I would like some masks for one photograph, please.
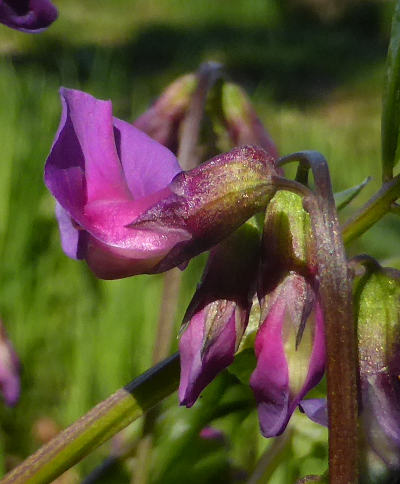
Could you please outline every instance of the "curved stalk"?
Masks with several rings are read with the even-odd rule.
[[[32,455],[2,479],[0,484],[44,484],[50,482],[116,433],[141,416],[148,410],[175,391],[178,387],[180,366],[178,352],[143,374],[99,404],[73,424]]]
[[[293,161],[298,161],[313,173],[315,185],[315,195],[304,197],[303,203],[310,216],[315,241],[320,284],[319,290],[324,316],[327,359],[326,367],[327,381],[329,428],[329,480],[331,484],[355,484],[358,480],[358,404],[357,375],[358,371],[357,342],[353,318],[351,281],[336,211],[327,162],[321,154],[313,151],[306,151],[292,154],[279,160],[279,165]]]

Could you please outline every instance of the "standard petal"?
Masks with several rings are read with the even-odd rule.
[[[0,22],[11,28],[24,32],[31,33],[37,33],[46,29],[51,23],[55,21],[58,15],[58,12],[55,6],[48,0],[0,0]]]
[[[166,186],[180,169],[175,156],[169,151],[129,124],[112,118],[111,103],[107,101],[100,101],[87,94],[77,91],[61,89],[63,112],[56,139],[46,164],[45,179],[46,184],[58,202],[57,214],[64,251],[73,258],[86,258],[90,266],[99,277],[114,278],[152,271],[153,267],[178,243],[191,238],[190,234],[179,228],[172,227],[168,232],[164,231],[134,229],[127,226],[148,208],[171,194]],[[120,157],[124,160],[122,168]]]
[[[165,187],[169,184],[176,174],[182,171],[174,154],[168,149],[129,123],[114,118],[114,133],[116,146],[122,165],[125,178],[134,199],[144,197]]]
[[[83,92],[62,88],[60,92],[63,106],[62,118],[56,138],[46,164],[45,173],[45,182],[55,198],[71,215],[79,223],[83,222],[82,216],[85,204],[101,200],[132,200],[131,195],[124,179],[114,140],[112,113],[111,101],[101,101]]]

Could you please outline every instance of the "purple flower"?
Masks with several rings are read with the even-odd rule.
[[[58,12],[55,6],[48,0],[0,0],[0,22],[12,28],[23,32],[32,33],[37,33],[42,31],[49,27],[51,23],[55,21],[58,15]]]
[[[268,296],[268,307],[266,316],[257,334],[255,345],[255,351],[257,359],[257,366],[250,379],[250,384],[255,394],[257,403],[261,429],[264,436],[269,437],[281,434],[285,429],[292,414],[302,399],[321,379],[324,371],[325,355],[323,321],[321,309],[316,299],[315,293],[303,277],[291,272],[272,294]],[[302,332],[300,343],[297,335]]]
[[[20,393],[20,383],[19,374],[20,364],[16,353],[8,337],[4,328],[0,320],[0,387],[6,404],[13,407],[18,401]]]
[[[269,205],[266,214],[263,237],[262,258],[258,293],[261,307],[261,324],[255,340],[255,350],[257,361],[257,366],[250,379],[250,384],[255,394],[258,408],[261,430],[264,436],[269,437],[278,435],[284,431],[292,413],[309,390],[319,382],[323,375],[325,362],[325,349],[322,311],[319,302],[315,260],[312,242],[309,215],[303,210],[301,197],[288,192],[278,192]]]
[[[120,278],[142,273],[153,273],[167,270],[184,262],[222,240],[256,212],[262,210],[274,192],[269,180],[275,172],[266,161],[267,154],[261,149],[245,147],[217,157],[189,172],[182,172],[174,155],[167,149],[130,124],[113,117],[111,102],[98,100],[80,91],[61,89],[63,108],[61,122],[45,168],[45,183],[57,201],[57,213],[63,248],[68,257],[86,260],[96,276],[107,279]]]
[[[189,407],[193,405],[201,392],[214,378],[218,373],[231,364],[248,322],[252,299],[254,293],[259,249],[259,236],[256,228],[248,222],[228,238],[212,249],[202,280],[189,306],[184,319],[185,330],[180,340],[181,376],[179,391],[180,403]]]

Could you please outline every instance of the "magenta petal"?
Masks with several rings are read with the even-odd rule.
[[[74,259],[83,259],[86,253],[87,239],[87,235],[86,231],[80,230],[75,227],[70,216],[59,203],[56,203],[56,215],[59,227],[62,247],[66,255]]]
[[[167,185],[180,169],[175,156],[168,150],[132,126],[112,117],[111,102],[98,100],[83,92],[61,89],[63,109],[61,121],[45,170],[45,183],[58,202],[57,214],[64,251],[73,258],[85,258],[96,275],[105,278],[118,278],[145,272],[153,272],[156,265],[178,244],[191,238],[187,231],[174,227],[160,231],[157,226],[149,230],[127,226],[145,211],[171,194]]]
[[[299,404],[300,410],[306,414],[312,421],[328,428],[328,417],[327,402],[325,398],[321,398],[319,399],[310,399],[302,400]]]
[[[250,385],[254,393],[258,406],[259,419],[262,433],[266,437],[276,436],[283,432],[290,417],[289,412],[289,380],[288,367],[285,355],[282,336],[282,328],[286,307],[285,301],[281,299],[274,305],[265,321],[258,332],[255,343],[255,351],[257,359],[257,366],[250,379]]]
[[[179,399],[181,404],[190,407],[194,404],[201,392],[215,377],[218,373],[231,364],[234,358],[236,338],[235,319],[235,304],[232,304],[232,311],[229,320],[218,336],[214,340],[212,344],[208,347],[203,355],[201,355],[205,327],[204,323],[206,316],[207,308],[205,308],[192,318],[188,327],[183,334],[180,341],[181,375],[179,390]]]
[[[70,120],[75,136],[81,150],[84,161],[86,188],[86,202],[108,199],[130,199],[131,196],[124,180],[122,169],[115,145],[111,101],[98,100],[91,95],[78,91],[61,88],[60,93],[64,100],[67,110],[67,115]],[[68,160],[70,165],[75,160]],[[67,161],[64,154],[63,163]]]
[[[122,165],[126,181],[134,199],[144,197],[165,187],[169,184],[176,174],[182,171],[174,154],[169,150],[132,125],[118,119],[114,118],[114,130],[115,142]]]
[[[322,312],[317,302],[316,307],[315,326],[313,344],[305,380],[299,390],[292,390],[291,376],[284,345],[283,328],[286,318],[290,317],[290,310],[294,305],[296,279],[288,279],[279,293],[257,335],[255,345],[255,351],[257,359],[257,366],[250,379],[250,384],[254,392],[258,407],[261,430],[264,436],[269,437],[279,435],[284,431],[293,412],[301,400],[322,378],[325,362],[325,351]],[[305,324],[311,324],[308,320]]]
[[[55,21],[58,15],[58,12],[55,6],[48,0],[0,0],[0,22],[11,28],[28,33],[38,33],[46,29],[51,23]]]

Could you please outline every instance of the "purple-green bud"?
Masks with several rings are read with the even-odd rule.
[[[309,214],[304,210],[301,197],[288,191],[278,191],[270,202],[267,208],[264,227],[262,257],[264,281],[266,286],[263,292],[267,293],[272,279],[278,280],[291,270],[309,276],[316,274],[316,260]]]
[[[369,442],[378,455],[391,467],[400,468],[400,314],[400,274],[397,270],[380,268],[377,264],[371,271],[368,267],[366,274],[356,282],[355,291],[355,305],[358,315],[357,321],[360,367],[360,380],[362,399],[362,411],[361,416]]]
[[[276,190],[271,180],[277,172],[270,162],[270,158],[266,152],[258,147],[247,146],[238,148],[218,156],[190,171],[179,173],[169,185],[170,195],[139,216],[130,226],[140,230],[156,230],[167,235],[172,231],[179,231],[187,234],[187,239],[172,250],[157,269],[163,271],[192,257],[208,249],[226,237],[256,213],[264,210]]]
[[[272,139],[260,120],[247,95],[241,87],[233,83],[225,82],[222,86],[222,112],[227,129],[234,145],[238,146],[248,144],[252,144],[260,146],[271,155],[274,159],[278,158],[278,151]]]
[[[197,84],[197,79],[195,74],[187,74],[177,79],[169,85],[151,107],[134,122],[134,126],[147,134],[161,144],[167,147],[175,153],[177,153],[181,123],[190,104],[191,98]]]

